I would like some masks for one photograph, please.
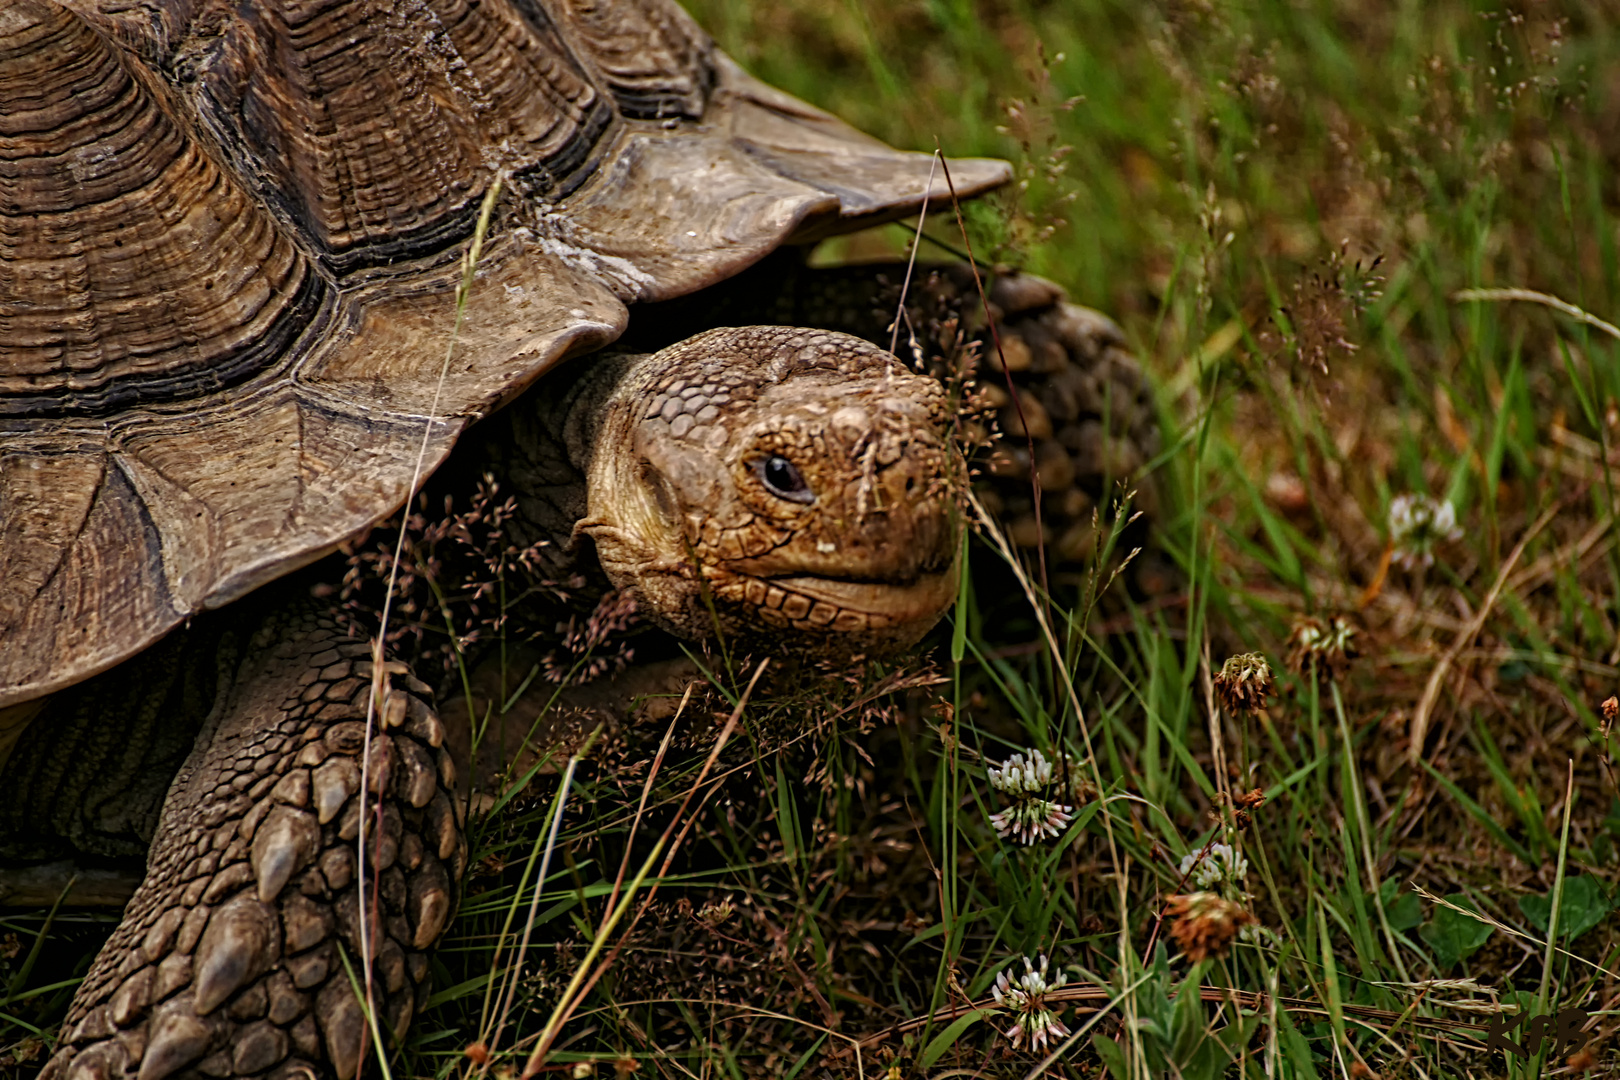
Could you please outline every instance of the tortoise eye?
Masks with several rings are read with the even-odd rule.
[[[773,495],[789,501],[808,504],[815,500],[815,496],[795,465],[781,455],[773,455],[756,462],[755,469],[762,482]]]

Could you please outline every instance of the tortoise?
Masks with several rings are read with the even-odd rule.
[[[962,471],[941,386],[871,342],[869,310],[799,325],[720,325],[646,353],[612,349],[640,304],[648,337],[714,313],[781,312],[785,296],[818,295],[812,272],[771,253],[926,210],[951,197],[928,155],[899,152],[748,76],[669,0],[9,0],[0,10],[0,786],[0,885],[57,856],[146,857],[145,875],[73,1000],[47,1077],[354,1076],[369,1039],[343,957],[363,959],[387,1037],[401,1039],[426,992],[427,956],[454,910],[467,852],[454,769],[430,686],[344,630],[292,575],[394,514],[455,449],[500,463],[520,459],[521,525],[571,559],[592,562],[655,623],[691,639],[728,632],[809,656],[898,650],[920,639],[955,596]],[[994,286],[1013,370],[1052,374],[1049,403],[1027,426],[1044,447],[1078,424],[1067,460],[1109,456],[1144,423],[1143,388],[1113,327],[1038,281],[1007,275]],[[954,194],[967,199],[1010,179],[1005,162],[952,160]],[[1102,425],[1085,394],[1132,402],[1124,428]],[[856,273],[823,293],[872,292],[872,275]]]

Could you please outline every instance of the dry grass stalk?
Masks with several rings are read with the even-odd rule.
[[[1431,715],[1445,677],[1461,652],[1472,644],[1488,620],[1497,600],[1529,542],[1556,516],[1560,508],[1556,504],[1541,515],[1522,536],[1498,572],[1496,579],[1467,628],[1456,638],[1437,662],[1428,679],[1409,728],[1408,759],[1413,762],[1421,760]]]
[[[427,415],[404,505],[408,508],[420,489],[428,446],[438,415],[442,392],[465,315],[466,303],[504,177],[497,173],[482,202],[469,249],[463,257],[461,280],[456,291],[455,315],[432,400]],[[361,763],[361,800],[371,789],[370,769],[375,722],[389,688],[384,652],[394,586],[405,534],[402,528],[397,544],[384,601],[380,628],[372,643],[372,691],[367,697]],[[356,859],[356,888],[359,898],[359,938],[365,994],[363,1004],[377,1058],[385,1078],[392,1076],[377,1026],[373,983],[372,926],[378,918],[379,883],[374,880],[369,904],[366,900],[366,857]],[[365,851],[368,815],[363,806],[358,818],[357,851]],[[377,803],[379,838],[381,803]]]
[[[617,947],[595,969],[586,982],[586,971],[604,946],[607,937],[622,916],[629,902],[628,895],[612,911],[595,936],[590,949],[580,963],[543,1030],[520,1075],[520,1080],[529,1080],[542,1069],[551,1047],[562,1027],[618,955]],[[687,817],[686,812],[694,795],[701,788],[737,726],[756,686],[771,660],[767,658],[759,663],[682,802],[680,808],[651,852],[630,888],[632,895],[646,877],[653,861],[668,847],[668,851],[659,876],[663,876],[697,816]],[[626,933],[633,928],[655,895],[658,887],[656,881],[643,900]],[[670,842],[678,824],[681,832]]]
[[[1458,302],[1505,302],[1520,301],[1536,303],[1556,310],[1578,321],[1595,328],[1620,341],[1620,328],[1579,308],[1553,295],[1533,290],[1520,288],[1463,289],[1453,294],[1452,299]]]

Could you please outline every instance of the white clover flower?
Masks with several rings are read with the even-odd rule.
[[[1426,568],[1434,563],[1434,549],[1440,542],[1460,539],[1462,532],[1457,526],[1455,509],[1449,501],[1441,501],[1427,495],[1406,493],[1392,500],[1389,512],[1389,526],[1395,561],[1409,571]]]
[[[1225,843],[1217,843],[1212,845],[1201,861],[1197,852],[1184,856],[1178,869],[1183,876],[1192,871],[1191,883],[1201,890],[1207,890],[1222,884],[1228,884],[1240,890],[1248,872],[1248,861],[1243,855]]]
[[[1073,820],[1072,807],[1041,798],[1033,798],[1025,796],[1007,809],[991,816],[990,823],[1000,837],[1012,836],[1027,847],[1042,838],[1057,838]]]
[[[1026,762],[1022,754],[1016,753],[1006,760],[1000,769],[993,768],[989,769],[989,778],[992,788],[1013,795],[1036,792],[1053,781],[1054,771],[1051,763],[1038,748],[1030,751],[1030,760]]]
[[[1042,838],[1057,838],[1073,820],[1073,807],[1043,797],[1041,793],[1055,782],[1053,764],[1037,749],[1031,751],[1027,761],[1022,753],[1015,753],[998,768],[989,768],[988,775],[992,788],[1012,798],[1012,806],[991,816],[990,821],[998,835],[1005,838],[1010,836],[1028,847]]]
[[[1060,971],[1048,981],[1049,963],[1046,954],[1039,954],[1038,967],[1027,957],[1023,958],[1024,974],[1015,980],[1009,978],[1005,968],[998,974],[991,992],[997,1004],[1015,1015],[1017,1021],[1007,1034],[1016,1050],[1027,1037],[1031,1051],[1040,1051],[1050,1040],[1067,1038],[1070,1032],[1044,1000],[1046,995],[1065,984],[1066,976]]]

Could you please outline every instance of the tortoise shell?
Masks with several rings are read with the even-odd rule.
[[[195,612],[217,607],[326,553],[403,505],[423,447],[426,472],[442,461],[467,425],[518,394],[562,359],[608,345],[625,329],[628,304],[680,296],[743,270],[776,247],[884,221],[950,196],[925,154],[901,153],[744,74],[675,4],[657,0],[7,0],[0,8],[0,707],[23,703],[92,675],[138,652]],[[459,334],[453,336],[455,293],[483,200],[499,178],[501,191]],[[953,162],[956,193],[968,197],[1009,179],[1004,162]]]

